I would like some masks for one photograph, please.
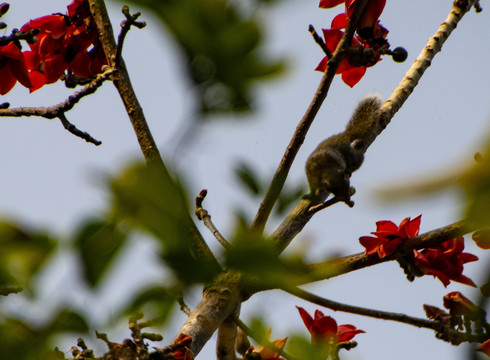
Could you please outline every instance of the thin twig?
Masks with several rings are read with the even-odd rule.
[[[126,4],[122,8],[122,13],[125,15],[126,19],[121,22],[121,30],[119,34],[117,44],[116,57],[115,62],[117,67],[120,63],[122,54],[123,46],[125,38],[131,27],[134,26],[140,29],[144,28],[146,26],[146,22],[142,21],[136,21],[141,14],[139,11],[131,15],[129,12],[129,8]]]
[[[218,241],[225,249],[229,249],[231,246],[229,242],[224,238],[214,225],[209,214],[207,210],[202,207],[202,203],[207,194],[207,190],[203,189],[196,198],[196,204],[195,213],[198,219],[202,221],[206,227],[210,230],[213,235]]]
[[[20,40],[24,40],[31,44],[35,43],[37,39],[34,37],[41,31],[38,29],[33,29],[27,32],[22,32],[17,29],[14,29],[10,35],[6,36],[1,36],[0,39],[0,46],[4,46],[10,43],[10,42],[14,42],[18,44]]]
[[[29,107],[7,108],[0,108],[0,116],[9,117],[34,116],[38,116],[50,119],[59,118],[65,129],[74,135],[83,139],[97,146],[101,144],[102,142],[94,138],[86,132],[80,130],[67,120],[65,113],[70,110],[84,97],[93,93],[107,80],[115,73],[115,69],[111,68],[107,68],[104,72],[100,74],[86,86],[69,97],[64,101],[56,105],[48,107]]]
[[[58,116],[65,129],[74,135],[83,139],[88,142],[93,144],[97,146],[102,144],[102,142],[94,138],[89,134],[86,132],[79,130],[76,126],[69,122],[64,113],[62,113]]]
[[[337,197],[334,197],[320,204],[309,207],[307,211],[310,216],[315,214],[316,213],[337,203],[340,202],[345,201]]]
[[[369,0],[360,0],[356,6],[356,10],[350,19],[344,34],[328,64],[325,73],[322,78],[314,96],[307,110],[299,123],[291,140],[281,160],[277,170],[256,215],[251,228],[254,232],[262,233],[266,223],[283,187],[292,164],[301,146],[312,123],[325,99],[336,72],[342,61],[346,55],[346,51],[350,46],[352,38],[357,28]]]
[[[431,320],[414,317],[401,313],[397,313],[378,310],[355,306],[337,302],[319,296],[304,290],[297,287],[283,288],[282,290],[302,299],[320,306],[328,308],[335,311],[339,311],[385,320],[394,321],[422,328],[430,329],[443,334],[446,341],[458,343],[462,341],[475,342],[481,342],[486,340],[487,335],[479,334],[470,334],[457,331],[450,327],[446,326],[439,321],[435,321]]]
[[[186,304],[184,300],[183,295],[182,294],[177,297],[178,304],[179,302],[180,310],[183,312],[187,315],[189,316],[191,314],[191,310],[189,308]]]
[[[316,43],[321,47],[327,57],[330,59],[333,55],[329,49],[328,48],[324,41],[318,34],[313,26],[313,25],[310,24],[308,28],[308,29]]]

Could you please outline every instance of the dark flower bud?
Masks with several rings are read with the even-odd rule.
[[[7,3],[1,3],[0,6],[0,17],[7,13],[9,9],[9,4]]]
[[[407,58],[408,54],[406,50],[402,47],[396,47],[392,52],[392,57],[395,62],[404,62]]]

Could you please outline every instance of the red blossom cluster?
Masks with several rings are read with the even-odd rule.
[[[463,252],[464,248],[464,237],[458,237],[444,242],[437,246],[423,249],[422,251],[413,250],[414,264],[421,273],[425,275],[432,275],[440,280],[446,288],[449,284],[451,280],[472,286],[476,286],[472,280],[462,274],[464,264],[470,262],[478,260],[478,257],[472,254]],[[366,254],[372,256],[376,254],[381,258],[383,258],[394,253],[403,242],[410,238],[418,235],[420,226],[421,214],[414,219],[406,218],[398,226],[391,221],[384,220],[376,222],[377,230],[371,233],[375,236],[364,236],[359,238],[360,243],[365,247]]]
[[[0,47],[0,95],[4,94],[11,90],[14,85],[18,81],[32,92],[47,84],[54,83],[66,73],[85,78],[88,78],[101,72],[101,68],[106,62],[106,58],[99,41],[94,21],[89,10],[88,0],[74,0],[68,7],[67,14],[53,14],[44,16],[31,20],[20,28],[20,32],[27,33],[35,30],[37,41],[29,43],[30,51],[21,52],[20,42],[11,42],[4,46]]]
[[[389,47],[386,37],[388,33],[387,29],[381,26],[378,19],[384,8],[386,0],[371,0],[368,4],[352,39],[351,46],[369,50],[368,55],[357,56],[353,54],[348,55],[342,62],[336,73],[341,75],[344,82],[351,87],[357,84],[364,75],[367,67],[375,65],[380,59],[381,51]],[[358,0],[320,0],[319,8],[331,8],[343,3],[345,3],[345,13],[338,14],[333,20],[329,29],[322,29],[326,46],[333,53],[337,47],[343,35],[348,22],[355,10],[359,2]],[[328,56],[323,58],[315,70],[325,72],[329,58]]]
[[[337,322],[331,316],[325,316],[321,311],[316,310],[314,314],[314,318],[304,309],[297,306],[297,308],[304,323],[311,335],[311,342],[317,344],[323,344],[327,345],[333,343],[337,345],[351,340],[359,333],[365,333],[365,331],[358,329],[354,326],[349,324],[337,325]]]
[[[426,248],[419,252],[414,249],[414,256],[415,264],[424,274],[436,276],[447,288],[451,280],[475,287],[477,286],[471,279],[462,274],[463,270],[463,264],[470,262],[477,261],[478,257],[469,253],[463,253],[464,245],[464,237],[458,237],[444,242],[437,246],[432,248]]]

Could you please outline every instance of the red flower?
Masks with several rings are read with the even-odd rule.
[[[0,95],[3,95],[9,92],[13,88],[17,81],[26,87],[30,87],[31,85],[26,65],[24,56],[17,46],[12,42],[4,46],[0,46]]]
[[[338,14],[333,20],[330,29],[322,29],[325,43],[332,54],[336,49],[344,33],[341,29],[345,28],[347,21],[345,14]],[[343,59],[336,73],[341,74],[343,82],[352,87],[357,84],[366,72],[366,66],[361,66],[357,67],[349,63],[349,58],[347,57]],[[314,70],[325,72],[329,58],[325,56]],[[351,44],[353,46],[363,46],[357,35],[354,35]]]
[[[414,255],[415,265],[425,274],[436,277],[447,287],[451,280],[475,287],[475,283],[469,278],[463,275],[463,264],[478,260],[478,257],[469,253],[463,253],[464,247],[464,237],[460,237],[443,242],[435,247],[425,249],[420,252],[414,250]]]
[[[358,29],[378,27],[378,20],[385,6],[386,0],[371,0],[368,4],[361,19]],[[358,0],[320,0],[319,8],[331,8],[336,6],[342,3],[345,3],[345,10],[348,18],[350,18],[355,10],[358,3]]]
[[[443,301],[444,307],[448,309],[451,315],[456,316],[464,316],[471,320],[477,320],[482,318],[484,311],[460,293],[460,292],[457,291],[449,293],[443,297]]]
[[[412,220],[410,217],[405,218],[398,227],[393,221],[384,220],[376,222],[377,231],[370,233],[375,236],[364,236],[359,238],[361,245],[365,247],[365,251],[367,255],[373,255],[377,253],[380,258],[383,258],[395,252],[399,245],[407,239],[418,235],[421,218],[421,214]]]
[[[33,29],[39,29],[36,43],[29,45],[31,51],[24,52],[32,84],[30,88],[31,92],[47,84],[57,81],[66,71],[82,77],[87,77],[101,72],[101,67],[106,61],[95,30],[95,25],[91,16],[87,0],[74,0],[68,7],[68,15],[56,14],[48,15],[29,21],[20,30],[27,32]],[[91,47],[91,51],[86,51]]]
[[[337,344],[351,340],[356,335],[360,333],[365,333],[365,331],[358,329],[354,326],[349,324],[340,325],[338,326],[336,322],[332,317],[326,316],[320,311],[316,309],[314,316],[314,320],[303,308],[296,306],[304,323],[311,335],[311,339],[313,343],[328,343],[333,340]]]
[[[490,357],[490,339],[487,340],[481,344],[480,345],[476,350],[481,352],[485,354]]]

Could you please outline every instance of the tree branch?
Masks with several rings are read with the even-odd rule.
[[[375,136],[379,135],[390,122],[394,115],[401,107],[410,95],[427,69],[431,64],[436,54],[441,51],[443,45],[464,15],[478,2],[474,0],[455,0],[452,7],[451,11],[445,21],[441,24],[439,28],[426,45],[405,75],[401,82],[395,89],[389,98],[385,102],[379,112],[379,120],[381,125],[380,132]]]
[[[123,59],[121,55],[119,62],[116,62],[117,54],[117,48],[112,27],[105,4],[103,0],[89,0],[90,10],[95,21],[102,46],[109,64],[118,70],[113,78],[113,82],[122,100],[127,112],[138,140],[141,150],[148,165],[158,167],[161,171],[163,176],[167,177],[171,177],[163,161],[149,128],[142,108],[137,98],[131,83],[130,78]],[[189,215],[188,219],[189,227],[189,235],[192,241],[192,246],[197,255],[213,264],[218,269],[220,269],[218,262],[200,234],[195,224]]]
[[[448,326],[439,321],[425,319],[413,317],[402,313],[396,313],[372,309],[350,305],[337,302],[321,297],[307,291],[295,287],[282,290],[302,299],[320,306],[328,308],[335,311],[339,311],[385,320],[394,321],[418,327],[419,328],[425,328],[433,330],[438,334],[445,334],[440,338],[452,343],[460,343],[461,341],[476,342],[481,342],[486,340],[487,335],[479,334],[462,333]]]
[[[383,105],[379,112],[379,118],[380,126],[376,127],[380,130],[372,138],[371,142],[364,141],[365,148],[367,149],[375,139],[387,126],[395,114],[410,95],[425,71],[429,66],[436,53],[440,51],[442,46],[463,16],[475,3],[475,0],[456,0],[453,5],[452,9],[445,22],[441,24],[438,30],[435,34],[428,42],[415,62],[414,62],[392,94]],[[290,213],[269,238],[277,244],[279,252],[283,251],[297,234],[302,231],[313,215],[308,209],[312,206],[317,204],[310,199],[304,197]]]
[[[153,163],[163,167],[164,165],[158,149],[149,128],[142,108],[137,98],[131,83],[130,77],[122,57],[119,62],[116,62],[117,52],[117,46],[112,27],[105,4],[103,0],[89,0],[90,10],[95,21],[99,35],[100,40],[110,66],[117,68],[118,71],[114,77],[113,82],[123,102],[135,132],[141,149],[147,163]]]
[[[285,182],[291,166],[301,146],[312,123],[325,99],[336,72],[345,56],[363,13],[369,1],[367,0],[360,0],[356,6],[356,11],[350,19],[345,32],[334,53],[330,59],[326,70],[323,76],[311,102],[303,117],[299,123],[277,169],[272,181],[262,202],[256,215],[251,228],[258,233],[262,233],[268,218]],[[320,202],[325,199],[319,199]]]
[[[476,230],[463,221],[454,223],[408,239],[402,243],[396,252],[381,259],[376,256],[367,256],[364,252],[340,258],[329,260],[322,263],[310,265],[309,268],[311,272],[311,282],[327,279],[334,277],[367,267],[389,261],[396,260],[398,255],[410,252],[414,249],[420,249],[434,246],[451,239],[467,234]]]
[[[190,315],[188,319],[181,328],[178,334],[172,341],[174,344],[178,339],[181,333],[192,337],[191,350],[196,357],[202,348],[221,325],[240,305],[244,298],[241,289],[241,278],[239,274],[231,271],[223,273],[209,286],[204,289],[202,300]]]
[[[58,118],[62,114],[70,110],[84,97],[92,94],[107,80],[116,73],[116,69],[108,67],[86,86],[80,90],[74,93],[61,103],[48,107],[26,107],[8,108],[0,109],[0,117],[11,117],[34,116],[45,117],[43,118],[51,119]]]
[[[80,130],[74,125],[67,120],[65,113],[70,110],[84,97],[93,93],[107,80],[117,71],[113,68],[107,67],[104,72],[98,75],[87,85],[83,88],[67,98],[66,100],[56,105],[48,107],[30,107],[4,108],[0,109],[0,117],[11,117],[34,116],[45,117],[43,118],[50,119],[59,118],[65,129],[74,135],[96,145],[101,145],[100,141],[95,139],[89,134]]]
[[[235,320],[239,317],[240,310],[240,306],[231,313],[219,327],[218,330],[217,346],[216,351],[218,360],[236,360],[235,344],[236,340],[237,332],[237,325]]]

